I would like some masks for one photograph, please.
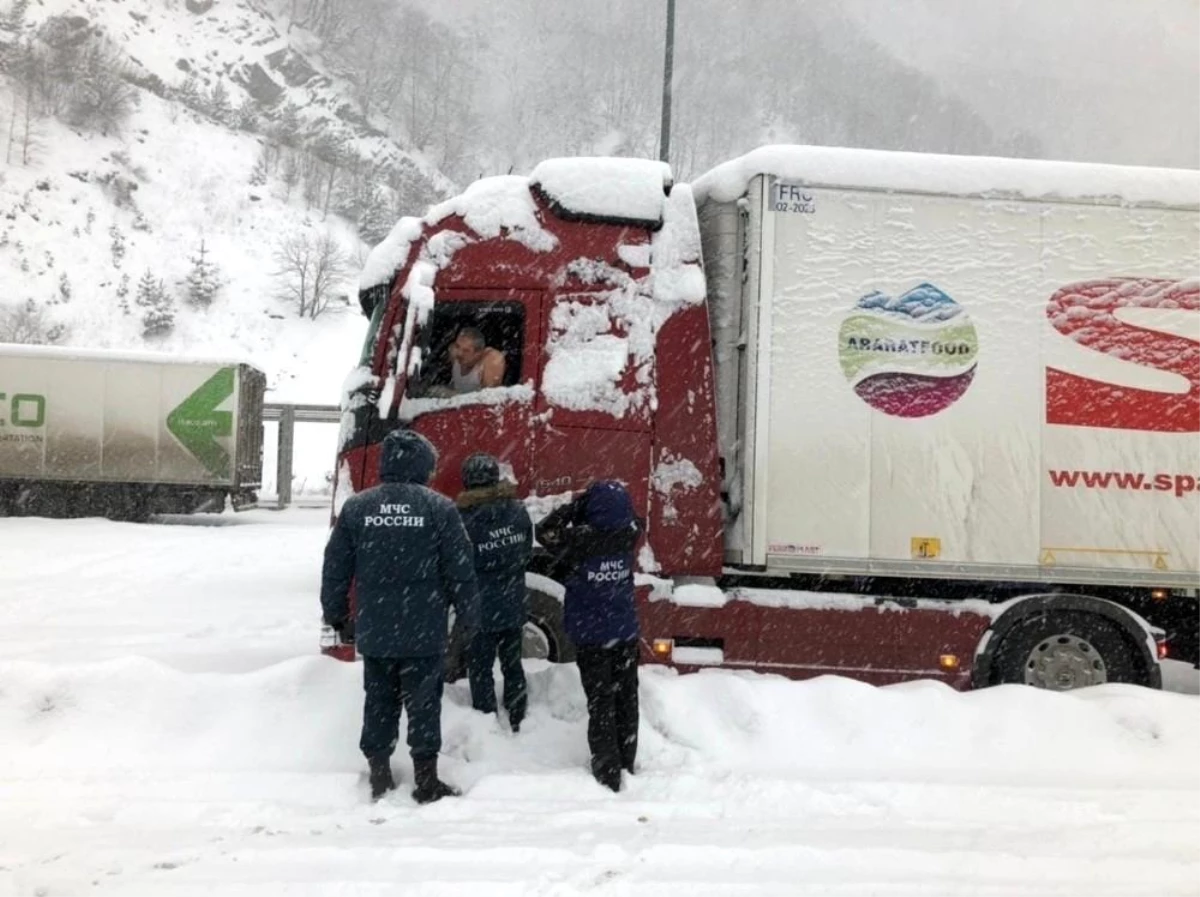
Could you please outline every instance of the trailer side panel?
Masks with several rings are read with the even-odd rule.
[[[760,233],[769,289],[758,297],[760,346],[755,384],[759,409],[751,441],[768,462],[755,465],[755,493],[766,503],[747,521],[769,568],[890,575],[1090,581],[1195,586],[1200,561],[1200,437],[1190,415],[1199,404],[1200,325],[1195,277],[1200,268],[1200,237],[1195,210],[809,188],[768,178]],[[1148,415],[1102,391],[1105,384],[1155,397],[1177,411]],[[1092,416],[1065,420],[1063,409],[1074,404]],[[1067,371],[1077,380],[1055,380],[1055,371]]]

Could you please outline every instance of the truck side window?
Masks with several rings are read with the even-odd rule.
[[[515,386],[521,379],[526,308],[518,301],[457,301],[436,303],[419,338],[418,348],[421,356],[420,372],[409,378],[408,395],[415,398],[447,398],[480,390],[489,385],[488,378],[501,371],[499,387]]]

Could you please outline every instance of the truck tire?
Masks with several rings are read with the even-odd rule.
[[[570,663],[575,661],[575,648],[565,631],[563,617],[563,603],[558,599],[545,593],[528,588],[529,614],[525,629],[526,633],[524,657],[542,656],[553,663]],[[543,646],[545,654],[541,654]]]
[[[569,663],[575,661],[575,649],[565,632],[563,624],[563,605],[557,598],[532,589],[527,589],[529,611],[524,628],[523,647],[523,657],[545,659],[555,663]],[[444,672],[445,681],[454,682],[466,676],[466,645],[452,610]]]
[[[1074,611],[1051,611],[1032,615],[1018,623],[1007,633],[997,650],[993,664],[993,684],[1025,684],[1052,690],[1068,690],[1113,682],[1147,684],[1148,679],[1138,655],[1117,626],[1096,614]]]
[[[104,516],[113,521],[133,523],[147,523],[151,517],[148,497],[132,491],[127,493],[119,493],[112,496],[105,506],[102,512]]]

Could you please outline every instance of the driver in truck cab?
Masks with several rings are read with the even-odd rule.
[[[475,327],[468,326],[460,329],[449,349],[451,364],[451,387],[454,394],[460,395],[503,385],[506,366],[504,353],[494,348],[488,347],[482,331]]]
[[[408,712],[408,742],[414,770],[416,802],[426,803],[460,793],[438,778],[438,757],[441,747],[441,701],[447,638],[448,603],[453,603],[467,639],[478,629],[479,601],[472,546],[456,506],[429,487],[437,465],[436,451],[425,437],[402,428],[387,434],[382,445],[379,485],[348,498],[340,511],[325,548],[321,595],[324,621],[347,641],[354,641],[362,658],[365,697],[360,749],[369,762],[371,798],[377,800],[396,786],[389,761],[397,743],[402,709]],[[350,617],[349,592],[352,579],[356,586],[356,617]]]
[[[623,484],[610,480],[594,482],[570,503],[550,513],[535,529],[538,540],[565,573],[564,625],[567,633],[576,647],[577,663],[587,700],[589,749],[593,777],[602,785],[618,792],[622,785],[621,769],[633,774],[638,742],[638,646],[639,628],[635,605],[635,548],[644,524],[635,516],[632,500]]]

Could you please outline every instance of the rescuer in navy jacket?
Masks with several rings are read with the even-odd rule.
[[[515,498],[515,488],[510,482],[501,482],[498,461],[490,455],[479,453],[467,458],[462,467],[463,492],[458,496],[457,504],[474,549],[475,568],[480,595],[481,613],[480,629],[468,648],[468,671],[473,708],[491,714],[497,711],[493,667],[498,652],[503,676],[503,699],[512,731],[517,732],[526,713],[527,689],[522,662],[522,634],[527,615],[525,571],[531,555],[533,539],[532,523],[523,503]]]
[[[565,630],[576,646],[577,662],[587,699],[589,719],[588,734],[592,772],[597,781],[617,792],[621,786],[621,768],[633,773],[638,739],[638,624],[634,600],[635,549],[643,524],[634,514],[632,500],[624,486],[614,481],[596,481],[569,504],[552,512],[537,527],[537,539],[565,569]]]
[[[443,668],[447,639],[448,603],[452,602],[468,636],[478,627],[478,598],[471,546],[454,503],[428,487],[436,466],[436,451],[425,438],[410,430],[396,430],[384,439],[380,463],[381,484],[347,499],[332,530],[325,551],[321,598],[325,622],[354,641],[363,660],[365,703],[360,747],[369,762],[372,795],[375,800],[395,786],[389,761],[396,744],[402,708],[408,710],[408,743],[414,766],[416,801],[423,803],[459,793],[438,779],[437,760],[441,745],[440,718]],[[356,620],[349,620],[348,594],[353,577],[356,589]]]

